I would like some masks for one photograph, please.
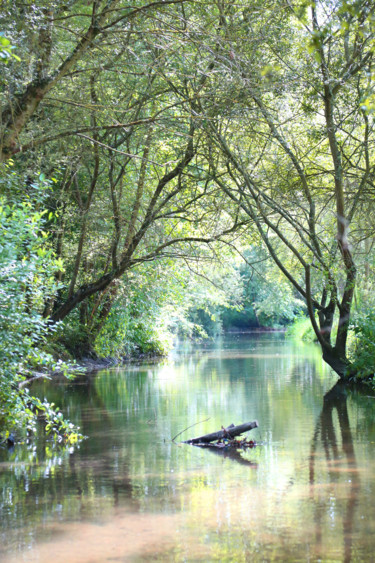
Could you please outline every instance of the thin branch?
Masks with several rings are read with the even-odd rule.
[[[172,438],[172,442],[174,442],[176,438],[189,429],[197,425],[207,421],[210,420],[210,416],[209,418],[205,419],[194,424],[190,426],[189,426],[180,432],[175,436]]]

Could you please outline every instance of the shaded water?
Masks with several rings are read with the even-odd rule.
[[[53,562],[157,561],[373,561],[375,551],[375,427],[374,423],[375,403],[372,393],[337,389],[328,393],[337,380],[323,364],[318,347],[285,341],[283,335],[267,334],[254,336],[232,336],[208,345],[180,346],[169,360],[156,364],[148,363],[103,371],[77,382],[32,389],[50,400],[63,405],[68,417],[78,423],[89,439],[71,451],[55,449],[47,442],[39,440],[36,446],[17,445],[13,453],[0,449],[1,561]],[[219,429],[223,425],[259,420],[259,427],[248,435],[262,443],[254,449],[230,455],[170,442],[171,438],[186,427],[206,418],[210,419],[180,435],[178,441]]]

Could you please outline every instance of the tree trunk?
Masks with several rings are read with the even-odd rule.
[[[323,352],[323,360],[338,374],[341,379],[347,379],[350,373],[350,363],[346,356],[340,355],[336,348],[332,348],[330,349],[325,347],[322,348]]]

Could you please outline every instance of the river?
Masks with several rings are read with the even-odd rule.
[[[103,370],[73,382],[34,385],[33,392],[62,406],[68,418],[79,424],[88,439],[76,446],[64,450],[41,437],[31,444],[17,444],[13,451],[0,449],[1,560],[5,563],[26,562],[80,563],[166,561],[186,562],[207,561],[374,561],[375,546],[375,393],[334,388],[337,378],[325,367],[318,347],[286,340],[283,334],[271,333],[258,335],[232,335],[215,342],[194,344],[180,343],[168,359]],[[260,426],[248,434],[259,445],[246,451],[220,452],[179,443],[188,438],[256,419]],[[195,423],[174,442],[170,438]]]

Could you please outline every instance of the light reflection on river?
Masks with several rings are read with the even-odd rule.
[[[53,562],[157,561],[371,561],[375,550],[375,475],[373,470],[375,459],[375,401],[370,390],[363,393],[334,388],[336,379],[321,362],[319,348],[285,341],[279,333],[251,336],[230,336],[217,343],[180,346],[169,360],[158,363],[147,363],[103,371],[73,384],[61,384],[52,388],[41,385],[37,392],[64,407],[69,417],[80,424],[89,439],[72,452],[55,450],[41,439],[34,450],[18,445],[13,453],[0,451],[1,561]],[[171,438],[185,428],[206,418],[210,419],[180,435],[181,440],[218,429],[222,426],[257,419],[260,427],[249,435],[263,444],[254,449],[230,455],[170,442]]]

